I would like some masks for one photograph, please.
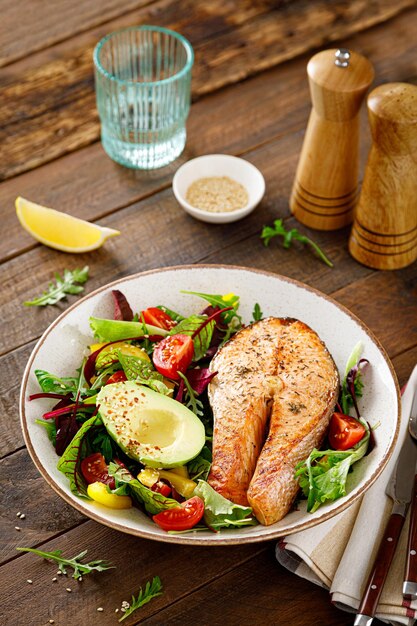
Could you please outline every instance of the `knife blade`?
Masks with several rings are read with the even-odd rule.
[[[403,587],[403,595],[406,600],[413,600],[417,599],[417,470],[416,465],[410,508],[410,523],[407,547],[407,556]],[[415,437],[417,417],[417,391],[415,392],[409,422],[409,430],[415,441]]]
[[[417,445],[407,430],[404,441],[398,456],[397,461],[386,488],[386,493],[393,501],[392,511],[383,534],[374,563],[365,586],[360,605],[353,626],[370,626],[373,620],[381,593],[394,555],[411,499],[411,494],[414,480],[417,455]],[[417,406],[417,389],[414,394],[412,406]]]

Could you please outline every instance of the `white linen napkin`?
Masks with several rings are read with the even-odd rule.
[[[398,440],[392,456],[382,474],[361,499],[345,511],[325,522],[305,531],[288,536],[278,543],[276,553],[278,561],[289,570],[329,590],[332,602],[340,608],[352,612],[356,612],[384,530],[392,509],[392,501],[384,492],[394,467],[404,439],[408,435],[407,428],[414,392],[417,388],[417,365],[413,371],[402,398],[402,418]],[[402,599],[402,585],[404,574],[409,521],[406,519],[394,558],[379,603],[376,617],[395,626],[403,625],[410,626],[415,623],[417,615],[417,601],[409,602]]]

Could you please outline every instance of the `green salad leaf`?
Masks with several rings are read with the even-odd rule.
[[[254,308],[252,314],[252,318],[251,323],[256,322],[262,320],[263,316],[263,313],[259,304],[260,303],[255,303]]]
[[[233,306],[233,309],[223,312],[222,316],[223,322],[227,325],[231,323],[234,318],[238,318],[241,323],[241,318],[236,312],[239,306],[240,297],[232,293],[224,295],[218,294],[211,294],[189,291],[181,291],[182,294],[194,295],[203,299],[214,307],[218,307],[221,309]]]
[[[58,565],[59,571],[66,575],[68,566],[74,570],[72,577],[76,580],[94,571],[104,571],[115,567],[103,560],[96,560],[84,563],[80,561],[88,554],[86,549],[71,559],[69,558],[62,557],[62,550],[56,550],[49,552],[42,551],[37,549],[22,547],[17,547],[16,550],[24,552],[31,552],[45,559],[55,561]]]
[[[83,447],[86,441],[85,436],[92,427],[102,426],[103,422],[97,414],[84,422],[60,458],[57,466],[58,470],[65,474],[69,480],[71,492],[80,497],[91,499],[88,495],[86,485],[80,469],[80,463],[83,457]]]
[[[86,266],[80,269],[75,269],[71,271],[65,268],[63,278],[59,273],[55,273],[55,284],[50,282],[47,290],[43,292],[41,296],[33,300],[24,302],[24,306],[39,306],[54,305],[59,301],[66,298],[67,294],[73,294],[75,295],[81,293],[84,289],[83,285],[88,279],[88,274],[89,268]]]
[[[55,420],[36,419],[35,422],[45,428],[46,431],[49,439],[52,443],[55,448],[56,440],[56,435],[57,431],[56,427]]]
[[[153,390],[164,395],[171,395],[172,391],[164,382],[163,376],[155,370],[150,362],[143,359],[131,356],[125,355],[120,351],[118,351],[118,358],[121,365],[128,380],[136,382],[149,387]]]
[[[131,601],[128,607],[125,611],[123,615],[118,621],[121,622],[135,611],[152,600],[154,598],[162,595],[162,584],[160,578],[156,575],[151,582],[147,582],[144,589],[140,588],[138,596],[136,598],[132,595]]]
[[[90,317],[89,320],[91,328],[95,336],[103,341],[110,342],[136,338],[147,334],[160,336],[163,337],[167,335],[169,331],[150,325],[145,325],[139,322],[115,320],[103,319],[102,318]]]
[[[201,451],[199,455],[188,463],[187,467],[189,474],[190,479],[196,481],[194,480],[201,479],[206,481],[210,471],[212,459],[212,455],[211,451],[208,446],[204,446]]]
[[[36,369],[34,373],[38,381],[38,383],[43,392],[48,393],[55,393],[63,395],[67,393],[76,393],[78,385],[78,377],[59,377],[44,370]]]
[[[146,511],[152,515],[156,514],[164,510],[178,507],[179,505],[177,501],[171,498],[166,497],[159,493],[153,491],[145,486],[138,480],[125,468],[115,463],[110,463],[108,469],[109,475],[114,477],[116,481],[116,488],[123,484],[128,484],[132,494],[138,502],[144,505]]]
[[[370,432],[366,421],[359,419],[366,429],[366,433],[362,440],[352,448],[345,451],[329,450],[320,450],[314,449],[306,460],[297,464],[295,474],[302,490],[307,499],[307,511],[314,513],[325,501],[332,501],[346,495],[346,482],[350,467],[364,456],[367,450],[370,436]]]
[[[251,507],[246,507],[235,504],[225,498],[215,491],[208,483],[203,480],[198,480],[198,484],[193,493],[193,496],[198,496],[204,501],[205,505],[204,520],[208,527],[216,531],[222,528],[238,527],[256,525],[257,523],[253,517],[249,517],[252,513]]]
[[[197,361],[202,358],[203,358],[209,347],[216,321],[212,320],[205,324],[206,317],[199,315],[193,315],[184,319],[169,331],[169,335],[184,334],[193,337],[194,351],[193,361]]]

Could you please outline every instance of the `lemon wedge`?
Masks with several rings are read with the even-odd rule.
[[[23,228],[37,240],[45,245],[65,252],[76,253],[83,253],[97,249],[109,238],[120,234],[120,232],[111,228],[103,227],[58,211],[37,204],[18,196],[15,202],[17,216]]]

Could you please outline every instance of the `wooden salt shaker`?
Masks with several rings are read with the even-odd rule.
[[[392,83],[379,86],[370,93],[368,100],[368,110],[373,142],[368,159],[361,193],[349,242],[349,251],[355,259],[367,266],[378,269],[399,269],[412,263],[417,257],[417,86],[404,83]]]
[[[357,53],[342,49],[329,49],[321,52],[312,57],[307,66],[307,70],[313,107],[310,116],[290,200],[291,211],[300,222],[312,228],[320,230],[331,230],[340,228],[352,222],[358,191],[359,141],[359,110],[364,97],[374,77],[373,67],[367,59]]]

